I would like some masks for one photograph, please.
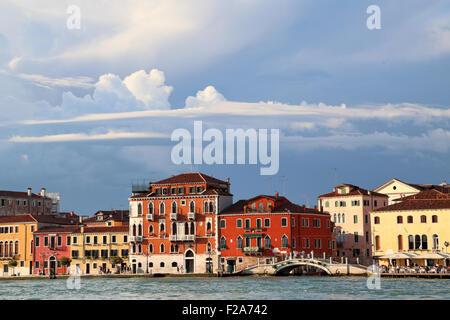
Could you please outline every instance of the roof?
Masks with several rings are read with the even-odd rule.
[[[179,184],[200,183],[223,184],[227,184],[227,182],[215,178],[199,172],[193,172],[191,173],[185,173],[181,174],[165,179],[155,182],[149,183],[152,185],[158,185]]]
[[[399,201],[412,200],[417,199],[415,200],[422,199],[450,199],[450,188],[445,189],[447,190],[441,189],[444,191],[440,191],[436,189],[431,189],[423,191],[413,195],[401,198],[394,199],[393,201]]]
[[[4,197],[23,198],[28,198],[28,193],[26,192],[14,191],[0,190],[0,197]],[[32,192],[30,197],[38,199],[37,198],[41,199],[43,198],[39,195],[33,193]],[[46,199],[51,199],[47,197],[46,197]]]
[[[84,233],[97,233],[116,232],[123,232],[128,233],[129,231],[129,226],[127,225],[123,225],[125,226],[113,226],[93,227],[85,227],[84,229]],[[82,232],[81,231],[80,228],[77,232],[78,233]]]
[[[61,226],[57,227],[44,227],[34,232],[34,234],[38,234],[57,233],[70,233],[75,232],[80,230],[79,226]]]
[[[83,220],[83,223],[102,223],[109,220],[120,221],[124,222],[129,220],[129,210],[99,210],[101,211],[97,211],[93,217],[90,217]],[[99,216],[103,216],[103,219],[99,220],[96,218]]]
[[[271,213],[280,213],[288,211],[294,213],[305,213],[320,214],[329,215],[329,213],[318,210],[317,207],[313,208],[309,208],[303,205],[303,206],[298,205],[291,202],[286,198],[282,196],[276,197],[270,196],[260,195],[247,200],[240,200],[233,204],[223,210],[220,214],[240,214],[244,213],[246,206],[255,199],[263,197],[275,200],[275,203]],[[260,212],[263,214],[268,212]],[[256,212],[252,211],[251,214]]]
[[[374,212],[397,211],[429,210],[444,209],[450,209],[450,199],[438,199],[440,200],[432,199],[424,199],[416,200],[412,199],[410,200],[406,200],[396,204],[391,205],[381,208],[374,210]]]
[[[50,215],[33,215],[33,217],[37,222],[42,223],[56,224],[67,225],[74,225],[78,224],[78,218],[76,217],[69,217],[67,218]]]
[[[377,190],[381,189],[393,181],[396,181],[404,184],[416,189],[416,190],[421,191],[433,189],[440,190],[450,189],[450,185],[449,187],[444,181],[444,183],[440,185],[426,184],[416,184],[408,183],[396,178],[393,178],[386,182],[382,185],[374,189],[374,191]]]
[[[335,187],[333,192],[332,192],[325,194],[320,195],[318,198],[334,197],[339,197],[358,196],[373,196],[384,197],[388,198],[389,197],[385,194],[379,193],[374,191],[370,191],[351,184],[342,184]],[[343,194],[336,191],[338,187],[344,187],[342,186],[346,186],[350,187],[350,191],[347,193]]]
[[[36,219],[34,219],[32,215],[28,214],[18,214],[20,215],[4,216],[0,216],[0,224],[5,223],[14,223],[33,222],[37,222]]]

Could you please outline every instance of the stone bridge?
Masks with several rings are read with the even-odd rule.
[[[302,266],[306,266],[320,270],[321,270],[328,275],[332,276],[337,275],[366,275],[367,271],[365,266],[352,264],[336,263],[320,259],[310,259],[300,258],[298,259],[291,259],[278,262],[271,264],[261,264],[249,267],[237,273],[242,274],[261,274],[278,276],[279,275],[287,275],[296,268]]]

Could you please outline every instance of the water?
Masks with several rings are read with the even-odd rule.
[[[251,277],[239,278],[122,278],[91,278],[81,279],[81,290],[68,290],[66,284],[66,280],[44,280],[0,281],[0,299],[41,299],[50,300],[73,299],[99,299],[103,300],[118,299],[149,299],[153,300],[162,299],[170,300],[175,299],[201,300],[206,299],[221,300],[236,299],[240,300],[251,299],[263,300],[278,299],[362,299],[443,299],[450,300],[450,280],[436,279],[395,279],[381,278],[381,290],[369,290],[366,285],[367,277],[285,277],[281,278],[273,277]]]

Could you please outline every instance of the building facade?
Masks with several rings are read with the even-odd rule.
[[[32,193],[32,189],[28,188],[27,192],[7,191],[0,191],[0,216],[7,216],[19,214],[46,215],[52,215],[52,199],[47,196],[45,188],[42,188],[40,193],[36,194]]]
[[[201,173],[185,173],[173,177],[149,184],[149,189],[146,193],[135,194],[129,198],[130,202],[130,262],[134,273],[203,273],[214,272],[218,267],[218,239],[217,216],[220,211],[232,204],[232,196],[229,181],[223,181]]]
[[[318,205],[330,213],[332,220],[335,224],[337,245],[336,256],[347,258],[350,263],[358,263],[368,265],[372,263],[372,254],[373,250],[372,243],[370,212],[388,204],[388,197],[387,195],[368,190],[349,184],[342,184],[335,187],[331,193],[323,194],[318,197]]]
[[[333,227],[329,214],[316,208],[308,208],[294,204],[284,197],[277,194],[275,196],[261,195],[248,200],[241,200],[221,212],[219,216],[219,243],[221,267],[224,272],[237,271],[258,263],[269,263],[292,257],[313,255],[323,257],[323,253],[328,257],[333,256],[335,245],[332,236]]]
[[[373,229],[374,257],[378,259],[380,256],[402,253],[410,254],[417,256],[427,253],[439,253],[450,254],[450,191],[444,192],[436,190],[428,190],[405,198],[395,204],[376,210],[371,213],[371,218],[373,225]],[[444,264],[443,260],[426,259],[429,261],[409,261],[405,260],[391,261],[382,258],[379,263],[383,265],[390,263],[403,265],[412,262],[419,263],[423,265]]]

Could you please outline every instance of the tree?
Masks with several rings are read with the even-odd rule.
[[[121,265],[123,261],[123,259],[122,258],[117,256],[114,256],[110,258],[110,260],[111,264],[116,265]]]
[[[15,274],[15,270],[14,270],[15,268],[18,264],[16,260],[14,259],[13,259],[8,262],[8,266],[13,268],[13,274]]]
[[[70,258],[66,257],[62,257],[59,261],[61,265],[65,268],[65,271],[64,271],[66,274],[66,268],[68,265],[69,267],[72,260]]]

